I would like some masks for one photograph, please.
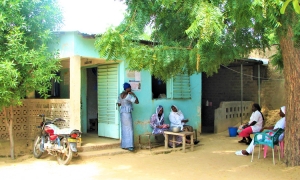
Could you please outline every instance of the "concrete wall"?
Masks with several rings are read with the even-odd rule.
[[[241,106],[241,101],[231,101],[227,102],[221,102],[219,106],[219,108],[215,109],[214,114],[214,133],[217,133],[225,131],[231,126],[236,126],[237,124],[241,124],[241,121],[245,119],[249,119],[251,115],[252,111],[252,106],[253,102],[251,101],[243,101],[242,104],[242,109]]]

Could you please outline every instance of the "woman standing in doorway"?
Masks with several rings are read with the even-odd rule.
[[[118,98],[118,102],[117,103],[119,107],[120,105],[120,109],[121,129],[121,148],[126,149],[133,152],[134,148],[133,131],[133,122],[132,115],[133,107],[133,103],[138,104],[139,104],[139,101],[137,97],[131,90],[131,86],[130,84],[125,82],[123,85],[124,90],[120,95]]]

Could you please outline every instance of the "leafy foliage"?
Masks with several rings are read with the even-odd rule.
[[[221,64],[227,65],[235,59],[242,58],[246,58],[251,50],[256,49],[265,49],[278,42],[279,37],[285,35],[284,23],[288,23],[287,18],[282,16],[280,12],[283,2],[279,0],[272,1],[260,0],[242,1],[206,0],[187,0],[183,1],[177,0],[150,0],[146,1],[130,0],[124,1],[128,6],[127,13],[124,20],[117,28],[109,30],[97,38],[95,45],[99,52],[100,56],[107,58],[109,60],[125,59],[130,70],[148,70],[155,76],[164,80],[168,79],[174,75],[186,72],[189,74],[201,72],[206,72],[209,76],[218,71]],[[139,37],[143,34],[145,28],[150,26],[152,29],[150,42],[139,41]],[[295,33],[295,39],[298,40],[298,33]],[[299,25],[295,25],[294,29],[299,28]],[[275,60],[280,64],[282,60]]]
[[[283,64],[281,51],[278,47],[278,50],[276,54],[275,54],[271,57],[272,59],[271,64],[272,62],[272,65],[276,67],[277,70],[282,71],[283,69]]]
[[[283,4],[282,8],[280,9],[280,13],[283,14],[284,14],[286,9],[290,2],[292,2],[293,7],[296,13],[299,14],[300,14],[300,8],[299,1],[297,0],[286,0]]]
[[[210,75],[217,71],[221,64],[228,64],[234,59],[247,57],[250,51],[254,49],[264,50],[274,43],[279,45],[281,49],[273,58],[273,62],[278,68],[285,66],[285,82],[287,112],[286,143],[286,164],[290,166],[300,165],[300,161],[297,155],[299,151],[299,136],[294,132],[299,132],[299,125],[297,121],[300,115],[299,110],[293,105],[299,103],[299,67],[294,66],[299,64],[298,56],[300,47],[300,27],[299,18],[300,8],[298,0],[209,0],[149,0],[145,1],[137,0],[126,0],[125,2],[128,6],[127,15],[122,23],[115,29],[111,29],[105,33],[97,40],[96,45],[101,55],[110,59],[117,59],[124,58],[130,69],[135,70],[147,69],[155,76],[165,80],[174,75],[184,71],[189,73],[204,72]],[[147,26],[152,27],[151,38],[151,43],[139,42],[139,36]]]
[[[62,17],[58,4],[55,0],[3,0],[0,4],[0,85],[0,108],[17,105],[21,104],[20,100],[26,97],[26,93],[38,90],[41,94],[45,96],[50,86],[51,86],[50,81],[53,78],[59,80],[54,73],[59,70],[60,66],[57,56],[57,52],[51,52],[47,45],[55,41],[55,36],[51,31],[56,30],[60,25]]]

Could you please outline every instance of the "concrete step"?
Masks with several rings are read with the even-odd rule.
[[[93,151],[79,152],[79,157],[86,158],[92,157],[107,156],[116,155],[121,154],[132,153],[131,151],[125,150],[119,147],[120,148],[115,148],[105,149],[97,151]]]
[[[161,147],[157,147],[150,149],[152,150],[146,149],[138,149],[137,151],[138,153],[149,154],[155,155],[160,154],[167,154],[173,152],[182,151],[182,147],[170,148],[165,149],[164,147],[160,146]],[[190,147],[186,147],[186,152],[191,152]],[[197,146],[193,147],[196,148],[196,147]]]
[[[110,149],[118,148],[121,149],[120,147],[120,143],[118,142],[116,143],[101,144],[95,145],[97,144],[87,144],[83,146],[78,147],[78,151],[81,152],[99,151]]]

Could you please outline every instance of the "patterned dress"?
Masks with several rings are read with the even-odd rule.
[[[162,133],[166,130],[170,130],[169,129],[168,127],[164,128],[157,128],[157,126],[161,126],[164,125],[164,112],[159,118],[158,112],[159,114],[159,112],[162,108],[162,106],[158,106],[156,109],[156,113],[152,115],[150,121],[150,125],[153,129],[152,134],[164,134]]]
[[[132,103],[134,103],[136,99],[135,97],[130,94],[129,94],[123,99],[121,98],[121,94],[118,98],[118,103],[120,103],[121,104],[120,109],[121,128],[121,148],[132,148],[134,147],[133,132],[133,121],[132,117],[133,105]]]

